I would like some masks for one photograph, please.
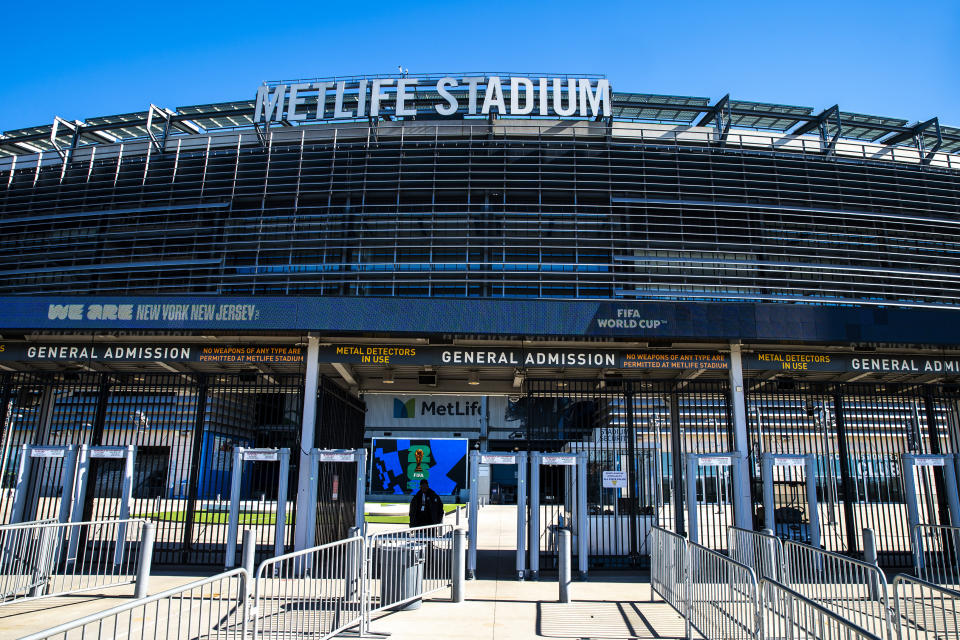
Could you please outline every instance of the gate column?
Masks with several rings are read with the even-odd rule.
[[[730,343],[729,377],[734,440],[733,447],[736,457],[733,463],[734,495],[734,517],[736,526],[752,531],[752,501],[748,463],[749,442],[747,432],[745,399],[742,367],[741,344]]]
[[[300,444],[296,514],[306,514],[317,507],[310,504],[312,492],[310,488],[315,485],[317,479],[312,474],[311,450],[315,447],[315,430],[319,381],[319,337],[310,333],[308,339]],[[309,529],[310,518],[295,517],[294,550],[302,550],[310,547],[311,533]]]

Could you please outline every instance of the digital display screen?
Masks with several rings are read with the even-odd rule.
[[[370,494],[411,495],[418,491],[421,480],[427,480],[431,489],[441,496],[458,496],[467,486],[467,461],[468,439],[418,439],[374,438],[372,442]]]

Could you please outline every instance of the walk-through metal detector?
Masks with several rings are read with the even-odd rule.
[[[480,463],[492,465],[515,465],[517,469],[517,524],[516,547],[516,570],[518,579],[523,580],[525,571],[527,484],[527,452],[483,453],[476,451],[470,451],[470,485],[468,525],[469,545],[467,561],[467,579],[474,579],[477,565],[478,516],[479,506],[479,467]]]
[[[567,467],[565,477],[567,490],[565,494],[576,525],[573,533],[577,539],[578,570],[582,579],[586,578],[588,571],[588,549],[589,535],[587,511],[587,488],[586,484],[587,452],[571,453],[552,453],[530,452],[531,477],[530,488],[530,531],[529,535],[530,567],[531,578],[535,579],[539,578],[540,528],[540,466],[560,466]],[[576,499],[570,500],[573,495]]]
[[[77,467],[78,446],[74,445],[42,446],[28,445],[22,445],[21,454],[11,518],[11,523],[19,523],[24,521],[25,513],[31,490],[31,476],[35,477],[39,474],[32,474],[33,468],[37,460],[62,459],[60,502],[58,516],[58,521],[62,523],[70,522]]]
[[[960,500],[958,496],[957,474],[955,466],[956,454],[903,454],[904,481],[911,537],[915,527],[920,524],[927,524],[920,522],[917,491],[914,471],[916,467],[941,467],[944,475],[944,481],[952,526],[960,526]]]
[[[131,507],[136,449],[136,445],[116,446],[92,446],[83,444],[79,448],[71,522],[82,522],[85,504],[92,459],[109,459],[123,461],[123,477],[119,510],[116,517],[121,520],[129,520]],[[115,550],[115,564],[120,564],[124,556],[124,544],[126,540],[127,523],[120,523],[117,530],[117,544]],[[70,538],[68,558],[76,558],[80,535],[79,529],[73,528]]]
[[[820,548],[820,527],[816,487],[817,465],[815,454],[797,455],[762,453],[761,458],[761,473],[765,528],[776,533],[774,488],[773,475],[774,467],[803,468],[806,494],[810,537],[810,545],[816,548]]]
[[[273,448],[254,448],[235,447],[233,453],[233,461],[228,526],[228,536],[225,557],[225,567],[229,569],[237,565],[236,552],[242,489],[243,462],[280,462],[275,529],[275,556],[284,554],[284,545],[286,522],[286,509],[288,486],[290,450],[286,448],[277,449]]]
[[[691,542],[699,543],[697,486],[698,471],[700,467],[731,467],[734,486],[740,486],[743,470],[743,462],[741,456],[734,452],[720,452],[722,453],[699,454],[686,454],[686,486],[687,528],[688,538]],[[734,515],[739,505],[733,504]],[[736,501],[735,491],[732,500]]]
[[[310,456],[309,460],[310,468],[307,508],[305,512],[297,515],[306,519],[306,529],[305,548],[310,548],[316,545],[316,523],[318,495],[319,470],[322,463],[356,463],[356,495],[355,502],[356,506],[354,526],[357,530],[359,535],[364,536],[366,531],[365,523],[366,467],[367,453],[365,449],[319,449],[315,448],[310,450]]]

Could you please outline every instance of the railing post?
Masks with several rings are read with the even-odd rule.
[[[458,528],[453,532],[453,546],[452,579],[451,600],[458,603],[463,602],[465,597],[466,553],[466,531],[462,529]]]
[[[569,588],[571,581],[571,533],[569,529],[564,528],[557,531],[558,535],[559,569],[558,573],[559,591],[559,602],[564,603],[570,603]]]
[[[689,542],[684,542],[683,548],[684,556],[683,579],[684,585],[685,607],[684,620],[685,618],[685,636],[686,640],[692,640],[692,624],[691,620],[692,612],[692,557]]]
[[[253,530],[249,529],[244,529],[242,536],[242,551],[242,560],[241,565],[248,575],[248,581],[244,582],[244,589],[241,594],[241,600],[245,602],[249,595],[250,588],[249,581],[253,579],[255,568],[255,559],[256,547]]]
[[[142,527],[139,555],[136,578],[135,591],[134,599],[139,599],[147,597],[149,588],[149,580],[151,571],[153,550],[155,539],[155,533],[156,525],[152,522],[146,522]]]
[[[877,565],[877,556],[875,535],[872,529],[868,528],[863,528],[863,537],[864,561],[876,567]],[[871,571],[869,585],[870,599],[876,601],[880,599],[880,587],[876,575]]]
[[[31,597],[38,597],[44,595],[49,577],[49,566],[51,561],[50,556],[52,552],[53,542],[53,531],[56,525],[47,525],[41,529],[39,545],[33,577],[34,583],[30,593]]]
[[[346,582],[345,589],[345,596],[348,601],[357,596],[359,590],[360,574],[362,559],[357,557],[357,552],[352,549],[352,547],[348,547],[346,558],[345,578]],[[360,535],[360,531],[358,527],[354,526],[349,528],[348,533],[348,539],[356,537]]]
[[[780,581],[782,577],[783,568],[781,564],[782,558],[778,557],[774,532],[770,528],[762,530],[761,533],[769,537],[765,539],[764,552],[769,560],[767,565],[770,569],[772,575],[766,576],[778,581]],[[761,575],[758,578],[766,577]]]

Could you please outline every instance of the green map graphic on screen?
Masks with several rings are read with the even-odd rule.
[[[412,447],[408,450],[407,461],[407,468],[408,486],[411,491],[417,491],[421,480],[429,480],[429,469],[432,464],[430,456],[430,447],[426,445],[417,445]]]

